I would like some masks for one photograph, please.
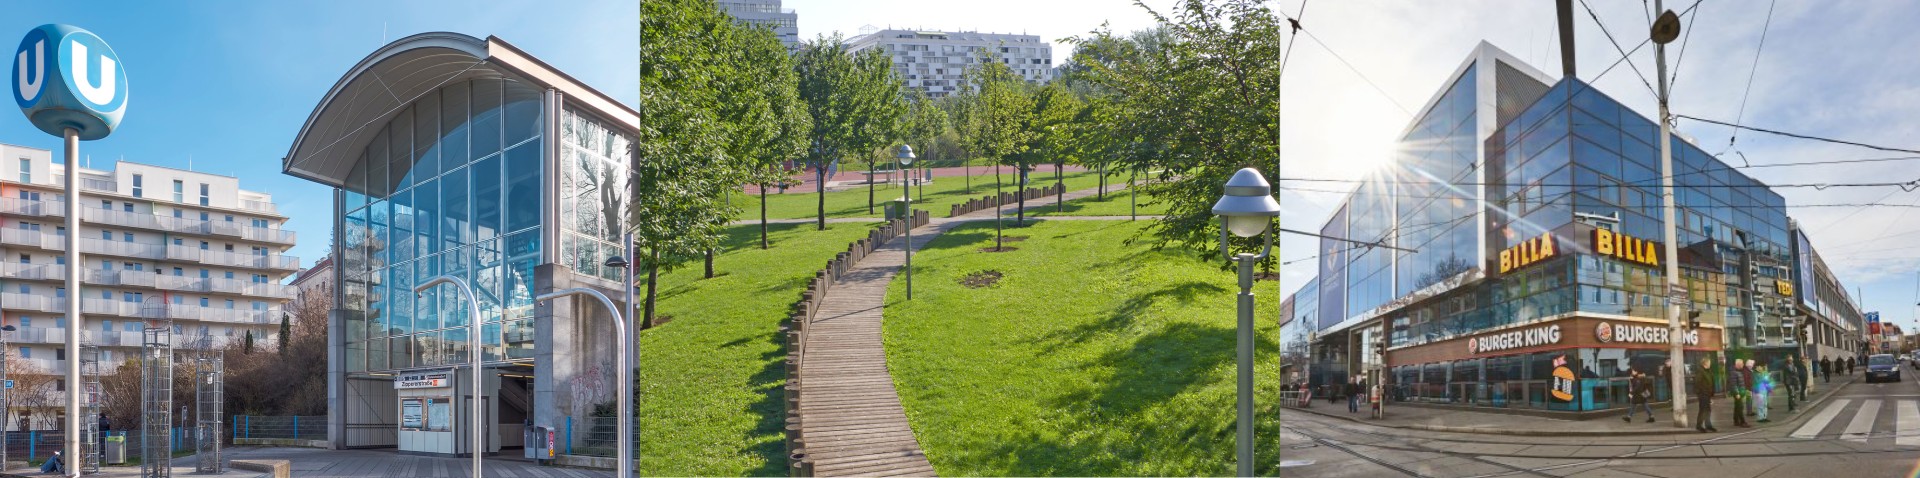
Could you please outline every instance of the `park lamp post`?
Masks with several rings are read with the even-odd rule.
[[[480,395],[480,389],[482,381],[481,364],[481,316],[475,294],[468,283],[464,280],[451,275],[440,275],[418,285],[414,289],[416,296],[433,287],[442,284],[453,284],[465,298],[468,306],[469,347],[471,367],[471,388],[473,395],[470,402],[469,434],[472,446],[471,453],[472,476],[476,478],[482,477],[482,448],[484,444],[482,433],[482,421],[485,416]]]
[[[585,295],[598,299],[613,317],[616,331],[617,402],[616,478],[629,478],[633,476],[632,463],[633,436],[632,425],[632,404],[633,396],[632,369],[628,361],[627,319],[606,295],[596,290],[585,288],[569,288],[539,295],[534,299],[538,302],[545,302],[557,298],[575,295]],[[624,268],[628,265],[623,258],[616,256],[606,260],[606,267]]]
[[[910,190],[903,189],[903,196],[902,200],[907,206],[905,211],[907,220],[905,232],[905,242],[904,247],[905,253],[906,297],[908,301],[912,299],[912,267],[911,263],[912,253],[911,230],[914,226],[913,210],[911,204],[911,198]],[[896,149],[897,170],[909,165],[916,159],[910,146],[903,144]]]
[[[1221,248],[1223,256],[1238,264],[1240,293],[1238,298],[1237,383],[1237,407],[1238,415],[1236,444],[1238,476],[1254,476],[1253,396],[1253,365],[1254,297],[1252,293],[1254,264],[1268,256],[1273,246],[1272,221],[1281,212],[1278,203],[1272,196],[1272,188],[1256,168],[1243,168],[1235,173],[1226,184],[1224,194],[1212,208],[1213,213],[1221,217]],[[1264,243],[1259,254],[1242,253],[1232,254],[1229,233],[1242,239],[1261,235]]]

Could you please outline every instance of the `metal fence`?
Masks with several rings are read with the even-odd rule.
[[[564,440],[567,444],[556,452],[563,454],[600,457],[615,457],[617,444],[617,417],[569,417],[560,430],[565,435]],[[639,444],[639,427],[634,427],[632,443]],[[579,437],[579,445],[574,447],[574,437]]]
[[[234,415],[229,423],[232,439],[255,438],[314,440],[326,440],[329,417],[324,415],[318,416],[262,416]]]
[[[26,461],[37,463],[46,459],[56,452],[62,450],[64,433],[56,430],[36,431],[8,431],[3,433],[7,459],[11,461]],[[170,449],[176,454],[193,451],[198,437],[195,428],[171,428],[170,437]],[[124,438],[126,445],[126,458],[130,460],[137,459],[142,438],[140,433],[130,433],[126,430],[109,430],[107,436]]]

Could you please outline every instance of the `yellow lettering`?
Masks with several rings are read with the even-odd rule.
[[[1512,269],[1512,252],[1511,248],[1506,250],[1502,250],[1499,254],[1500,271],[1504,274]]]
[[[1646,263],[1650,266],[1659,266],[1658,252],[1656,249],[1656,244],[1650,241],[1646,241]]]
[[[1551,258],[1556,254],[1554,242],[1549,234],[1544,234],[1539,238],[1542,242],[1542,247],[1543,251],[1542,256],[1544,258]]]

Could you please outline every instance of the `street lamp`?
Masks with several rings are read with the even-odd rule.
[[[1253,381],[1253,363],[1254,297],[1252,293],[1254,264],[1268,256],[1273,246],[1273,235],[1269,233],[1273,219],[1279,215],[1279,205],[1272,195],[1272,188],[1256,168],[1242,168],[1226,183],[1224,193],[1211,211],[1221,217],[1221,247],[1223,256],[1238,264],[1240,292],[1238,299],[1237,394],[1238,420],[1236,445],[1239,476],[1254,476],[1253,407],[1252,399]],[[1242,253],[1236,255],[1231,252],[1229,234],[1243,238],[1262,236],[1264,244],[1259,254]]]
[[[482,433],[482,421],[485,415],[482,406],[480,391],[482,381],[481,364],[481,325],[482,319],[474,292],[466,281],[451,275],[439,275],[414,287],[417,296],[429,289],[440,284],[453,284],[467,300],[469,316],[469,347],[471,367],[471,389],[474,395],[470,401],[470,424],[472,476],[476,478],[482,477],[482,448],[484,444]]]
[[[628,478],[632,476],[632,387],[632,370],[628,360],[627,322],[610,298],[598,291],[585,288],[570,288],[539,295],[534,299],[541,302],[572,295],[585,295],[598,299],[613,317],[616,329],[617,377],[618,384],[617,423],[616,478]],[[605,266],[624,268],[627,264],[623,258],[616,256],[606,260]]]
[[[907,206],[905,211],[907,219],[905,234],[905,246],[906,298],[911,301],[912,295],[912,270],[911,261],[912,255],[911,230],[914,226],[913,211],[911,204],[912,195],[903,189],[903,200]],[[910,146],[903,144],[897,148],[896,157],[898,164],[897,169],[910,165],[914,161],[915,156]]]
[[[0,384],[9,383],[10,379],[7,372],[7,366],[10,355],[8,351],[8,334],[0,334]],[[4,417],[10,409],[11,386],[0,387],[0,417]],[[0,446],[0,471],[6,468],[7,451],[5,446]],[[0,331],[7,332],[12,332],[17,330],[14,325],[0,326]],[[0,422],[0,434],[5,428],[5,424]]]

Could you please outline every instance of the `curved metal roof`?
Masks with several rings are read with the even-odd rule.
[[[597,112],[637,133],[638,112],[579,82],[497,38],[482,39],[452,32],[429,32],[409,36],[385,45],[357,63],[325,94],[301,128],[283,162],[284,173],[341,188],[365,146],[387,121],[422,95],[453,82],[472,79],[508,77],[560,91],[573,102]]]

